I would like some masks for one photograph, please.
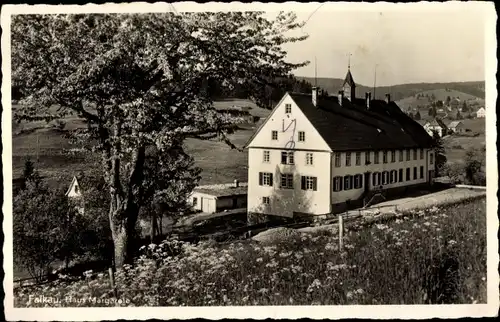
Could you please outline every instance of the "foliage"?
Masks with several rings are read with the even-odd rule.
[[[462,108],[462,112],[467,113],[465,112],[469,112],[469,109],[465,100],[464,100]]]
[[[433,146],[435,153],[435,165],[436,177],[441,175],[440,170],[444,165],[447,161],[444,145],[440,134],[436,131],[434,129],[432,139],[433,137]]]
[[[41,178],[38,172],[35,168],[35,166],[33,162],[32,162],[30,158],[27,158],[24,163],[24,165],[22,177],[21,189],[25,189],[28,183],[30,182],[36,186],[40,185],[41,179]]]
[[[19,288],[14,290],[16,306],[167,306],[274,305],[419,304],[449,304],[486,303],[486,204],[484,198],[470,202],[398,215],[395,220],[363,228],[352,226],[345,234],[344,251],[338,250],[338,236],[333,232],[326,231],[316,234],[303,233],[285,243],[266,246],[250,241],[221,244],[209,241],[194,245],[170,239],[158,245],[152,244],[142,250],[143,254],[133,266],[126,265],[116,273],[117,299],[113,297],[106,274],[89,272],[84,279],[77,281],[59,281],[55,284],[26,289]],[[60,303],[38,303],[29,298],[34,295],[63,299]],[[67,303],[64,298],[87,299],[86,301]]]
[[[461,116],[460,110],[458,110],[456,115],[456,119],[459,120],[463,119],[462,114]]]
[[[421,115],[419,111],[418,110],[414,116],[414,119],[417,120],[421,120]]]
[[[464,169],[466,182],[469,184],[485,186],[486,184],[485,165],[486,167],[486,147],[482,146],[481,148],[473,147],[469,148],[466,152],[465,159],[465,165]]]
[[[294,14],[280,13],[274,21],[264,18],[262,12],[205,12],[199,13],[100,14],[84,15],[21,15],[12,18],[12,82],[25,94],[15,115],[16,119],[59,119],[72,112],[85,119],[89,128],[77,132],[77,137],[84,142],[96,141],[95,149],[101,153],[104,176],[109,193],[110,225],[115,247],[115,264],[119,266],[131,261],[134,245],[131,239],[142,204],[144,192],[146,149],[153,146],[161,157],[178,148],[187,137],[218,138],[233,146],[226,137],[242,119],[216,112],[209,91],[203,90],[203,82],[216,82],[228,90],[237,85],[244,88],[248,96],[263,106],[267,100],[265,88],[274,78],[287,76],[296,68],[304,66],[307,62],[293,64],[285,61],[286,54],[281,45],[304,40],[307,36],[292,37],[286,34],[304,25],[297,22]],[[54,105],[60,106],[56,113],[50,113],[49,108]]]
[[[440,175],[444,176],[448,176],[452,182],[453,183],[463,183],[464,181],[464,168],[462,164],[461,163],[453,162],[452,163],[448,162],[442,166],[439,170]]]
[[[42,182],[37,185],[28,180],[27,187],[14,197],[13,222],[14,259],[16,263],[26,269],[32,277],[39,281],[47,274],[51,264],[58,260],[63,260],[67,261],[77,254],[81,252],[81,232],[84,225],[84,220],[61,190],[49,190]]]

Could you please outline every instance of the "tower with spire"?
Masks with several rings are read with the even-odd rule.
[[[355,99],[355,90],[356,86],[351,73],[350,68],[350,58],[351,54],[349,54],[348,69],[343,85],[342,89],[344,93],[344,97],[352,101]]]

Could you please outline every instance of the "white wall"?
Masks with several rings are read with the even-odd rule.
[[[266,123],[265,122],[259,131],[248,145],[249,148],[254,147],[285,148],[285,146],[298,149],[320,150],[325,151],[332,151],[300,109],[295,103],[291,97],[287,94],[271,113]],[[305,142],[298,142],[298,131],[305,131]],[[278,140],[272,140],[272,131],[278,131]],[[285,108],[286,104],[291,104],[291,113],[287,115]]]
[[[420,160],[420,150],[417,148],[417,160],[413,160],[413,152],[411,149],[410,161],[406,161],[406,150],[403,154],[403,161],[399,162],[399,150],[396,150],[396,158],[394,163],[391,162],[391,155],[389,150],[387,154],[387,163],[383,163],[383,151],[379,151],[379,164],[374,164],[374,151],[370,151],[370,165],[365,165],[365,151],[361,152],[361,163],[358,167],[356,164],[356,153],[351,151],[351,166],[346,167],[346,153],[341,151],[341,167],[335,167],[335,153],[332,153],[332,169],[331,173],[332,177],[332,185],[331,189],[333,190],[333,177],[340,176],[361,174],[365,181],[364,173],[368,171],[371,172],[369,180],[369,189],[372,190],[379,187],[381,185],[373,186],[372,177],[373,172],[379,172],[395,170],[398,171],[397,182],[390,184],[383,185],[384,189],[400,187],[423,183],[427,182],[428,178],[428,151],[424,148],[424,158]],[[363,186],[358,189],[343,190],[338,192],[332,192],[331,203],[333,204],[345,202],[347,200],[355,200],[360,198],[364,191],[365,182],[363,182]],[[411,181],[406,181],[406,168],[410,168]],[[413,168],[417,167],[418,180],[413,180]],[[420,166],[424,166],[424,178],[420,180]],[[403,169],[403,182],[399,182],[399,169]]]
[[[294,153],[295,165],[281,165],[281,149],[272,149],[250,148],[249,151],[248,196],[248,211],[250,212],[270,214],[290,217],[296,212],[315,214],[325,214],[330,212],[330,154],[329,152],[314,152],[295,150]],[[317,177],[317,191],[301,190],[301,176],[313,176]],[[280,173],[294,173],[294,189],[280,189]],[[273,173],[273,187],[259,186],[259,172],[268,172]],[[306,153],[313,153],[313,165],[306,165]],[[266,150],[270,152],[270,163],[263,162],[263,151]],[[262,204],[262,197],[270,197],[271,201],[268,206]]]
[[[215,197],[195,191],[188,197],[188,201],[192,206],[193,204],[193,199],[197,197],[197,204],[192,208],[195,210],[199,210],[208,213],[212,213],[216,211],[216,201]]]

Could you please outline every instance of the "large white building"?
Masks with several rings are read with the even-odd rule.
[[[408,187],[429,183],[434,175],[434,155],[431,138],[420,124],[410,118],[386,95],[386,100],[371,100],[371,93],[366,93],[365,99],[357,99],[355,95],[355,84],[349,70],[343,88],[337,97],[319,95],[317,88],[310,94],[286,93],[247,144],[248,152],[248,212],[252,215],[271,215],[289,217],[296,215],[322,215],[341,211],[348,207],[359,205],[366,199],[381,189],[386,192],[404,190]]]

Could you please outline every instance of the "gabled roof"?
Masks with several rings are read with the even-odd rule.
[[[353,78],[352,74],[351,73],[349,68],[345,78],[343,85],[347,84],[346,83],[350,85],[351,87],[355,87],[356,86],[354,81]]]
[[[461,124],[464,124],[460,121],[453,121],[449,123],[448,127],[450,128],[454,128]]]
[[[432,139],[420,125],[409,117],[393,102],[387,103],[381,100],[371,100],[370,109],[367,110],[363,100],[355,100],[351,102],[345,98],[340,107],[337,97],[319,97],[317,107],[312,104],[311,95],[305,94],[290,93],[291,97],[333,151],[340,151],[378,149],[393,149],[423,147],[431,147]]]
[[[73,176],[73,178],[65,195],[68,196],[74,186],[76,185],[80,186],[76,177],[77,176]]]
[[[447,128],[443,121],[441,119],[437,118],[434,119],[434,120],[430,122],[430,126],[439,126],[444,129]]]

